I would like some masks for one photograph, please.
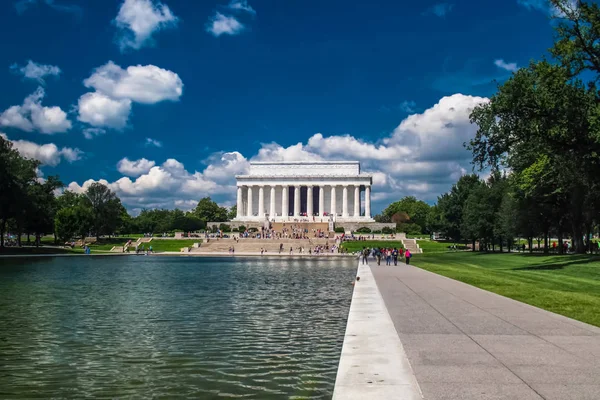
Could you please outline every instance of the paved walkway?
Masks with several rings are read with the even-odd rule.
[[[410,266],[403,265],[396,267],[372,266],[372,271],[421,389],[426,400],[456,399],[465,400],[507,399],[522,400],[538,399],[557,400],[600,400],[600,328],[561,316]]]

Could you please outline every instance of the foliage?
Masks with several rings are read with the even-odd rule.
[[[361,251],[365,248],[403,248],[403,245],[401,241],[381,240],[359,240],[355,241],[347,241],[343,242],[341,246],[346,250],[351,253]]]
[[[198,218],[206,223],[209,222],[226,222],[228,219],[228,212],[225,207],[221,207],[209,197],[205,197],[199,201],[197,206],[193,211],[197,218]]]
[[[334,228],[334,232],[337,233],[345,233],[345,228],[341,226],[337,226]]]
[[[389,227],[386,227],[382,228],[382,233],[385,234],[390,234],[395,233],[395,230]]]
[[[358,229],[355,231],[358,233],[371,233],[371,229],[367,227],[362,227]]]
[[[227,216],[227,220],[230,221],[237,217],[237,205],[233,205],[229,210]]]
[[[427,231],[427,217],[429,212],[430,206],[426,203],[411,196],[407,196],[400,200],[390,204],[382,213],[383,216],[391,222],[398,224],[404,224],[410,222],[419,226],[419,233]]]
[[[231,232],[231,226],[227,224],[221,223],[219,226],[220,231],[226,233]]]

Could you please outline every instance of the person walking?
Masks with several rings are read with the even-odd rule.
[[[376,254],[377,264],[379,267],[381,260],[382,255],[381,252],[381,248],[380,248],[376,250]]]
[[[369,254],[369,250],[367,249],[363,246],[362,255],[362,263],[363,265],[368,263],[368,261],[367,259]]]
[[[392,256],[394,264],[394,266],[397,266],[398,258],[398,249],[396,248],[394,248],[392,252]]]
[[[391,251],[390,249],[386,249],[385,251],[386,257],[386,264],[387,266],[391,266],[391,262],[392,258]]]
[[[410,263],[410,259],[412,256],[411,251],[407,249],[405,253],[406,266],[407,265],[411,264]]]

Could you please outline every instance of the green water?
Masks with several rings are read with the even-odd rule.
[[[351,299],[356,260],[330,259],[191,258],[130,256],[126,257],[68,257],[0,260],[0,398],[168,398],[331,399]]]

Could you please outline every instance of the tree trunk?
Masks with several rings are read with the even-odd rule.
[[[472,241],[472,251],[475,252],[475,246],[476,242],[474,238]]]
[[[544,234],[544,254],[548,254],[549,246],[549,239],[548,237],[549,235],[547,230]]]
[[[501,236],[499,239],[499,249],[502,254],[503,251],[503,240]]]
[[[17,237],[17,243],[18,247],[22,247],[22,242],[21,240],[22,232],[19,228],[18,230]]]
[[[30,245],[30,234],[28,231],[27,236],[27,244]]]
[[[41,238],[39,233],[36,233],[36,247],[39,247],[40,245]]]
[[[532,253],[533,251],[533,237],[529,237],[528,240],[529,253]]]
[[[541,244],[541,240],[538,236],[537,238],[537,250],[539,251]]]
[[[562,232],[559,232],[558,239],[558,253],[561,255],[565,254],[564,253],[564,244]]]
[[[583,254],[585,253],[585,249],[583,241],[583,234],[581,225],[577,224],[574,223],[572,228],[573,230],[573,237],[572,239],[573,243],[574,251],[579,254]]]

